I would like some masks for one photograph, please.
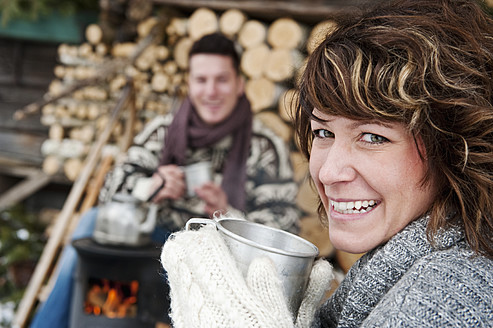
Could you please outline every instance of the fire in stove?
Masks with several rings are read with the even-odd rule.
[[[140,247],[119,247],[98,244],[91,238],[82,238],[72,242],[79,256],[77,268],[74,278],[75,282],[71,305],[70,322],[70,328],[155,328],[157,323],[170,323],[167,313],[169,306],[169,290],[163,278],[162,268],[159,263],[160,249],[159,245],[152,244]]]
[[[84,304],[84,312],[89,315],[104,316],[111,318],[131,318],[136,317],[138,304],[137,303],[138,299],[137,298],[139,286],[139,282],[135,280],[129,282],[115,281],[109,279],[89,278],[88,283],[88,287]]]

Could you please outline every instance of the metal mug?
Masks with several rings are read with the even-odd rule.
[[[199,162],[189,165],[182,167],[185,174],[185,176],[187,191],[188,196],[195,196],[195,188],[200,186],[207,182],[212,181],[212,167],[211,162],[205,161],[203,162]]]
[[[253,259],[259,257],[268,257],[273,261],[282,282],[284,294],[288,302],[288,307],[295,319],[307,286],[311,270],[315,259],[319,253],[318,248],[310,242],[294,234],[275,228],[241,219],[227,218],[221,218],[216,220],[197,218],[191,218],[186,224],[186,230],[192,230],[194,225],[214,225],[224,240],[244,277],[246,278],[249,266]]]

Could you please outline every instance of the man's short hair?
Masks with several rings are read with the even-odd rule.
[[[218,33],[213,33],[204,36],[196,41],[193,44],[189,53],[189,58],[197,54],[214,54],[227,56],[232,59],[234,69],[239,73],[239,56],[233,41],[222,34]]]

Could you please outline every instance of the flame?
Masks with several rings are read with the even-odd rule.
[[[84,303],[84,310],[86,314],[103,315],[109,318],[114,318],[135,317],[137,312],[137,297],[139,286],[138,281],[132,281],[129,283],[125,283],[113,281],[106,279],[99,279],[90,286],[86,295],[86,299]]]

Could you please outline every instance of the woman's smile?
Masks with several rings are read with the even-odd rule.
[[[343,214],[360,214],[368,212],[374,209],[377,204],[377,200],[362,200],[342,202],[330,200],[330,205],[333,211]]]

